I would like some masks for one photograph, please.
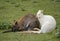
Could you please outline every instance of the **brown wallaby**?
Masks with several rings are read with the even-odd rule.
[[[26,15],[21,19],[19,21],[15,21],[14,25],[12,26],[11,30],[6,31],[4,32],[9,32],[12,31],[10,32],[22,31],[34,30],[34,28],[39,28],[40,30],[39,26],[40,24],[36,16],[32,14],[28,14]]]

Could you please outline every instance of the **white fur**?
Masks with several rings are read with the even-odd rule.
[[[37,15],[36,15],[39,21],[41,26],[41,30],[40,30],[36,32],[32,32],[35,33],[48,33],[53,31],[56,27],[56,22],[54,18],[52,16],[48,15],[43,15],[43,11],[41,10],[40,9],[37,13]]]

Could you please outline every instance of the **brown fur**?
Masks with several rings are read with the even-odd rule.
[[[24,16],[21,20],[17,21],[16,20],[12,28],[13,33],[15,31],[25,31],[30,30],[34,30],[34,28],[39,28],[39,24],[40,25],[38,20],[35,15],[31,14],[28,14]]]

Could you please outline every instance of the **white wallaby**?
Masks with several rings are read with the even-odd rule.
[[[38,31],[33,31],[33,33],[48,33],[53,31],[56,27],[56,21],[52,16],[48,15],[43,15],[43,10],[39,10],[37,13],[37,15],[36,15],[40,23],[41,27],[42,28]]]

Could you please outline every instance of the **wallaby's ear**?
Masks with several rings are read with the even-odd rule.
[[[16,26],[18,23],[15,19],[14,22]]]
[[[16,21],[15,24],[16,25],[19,23]]]

